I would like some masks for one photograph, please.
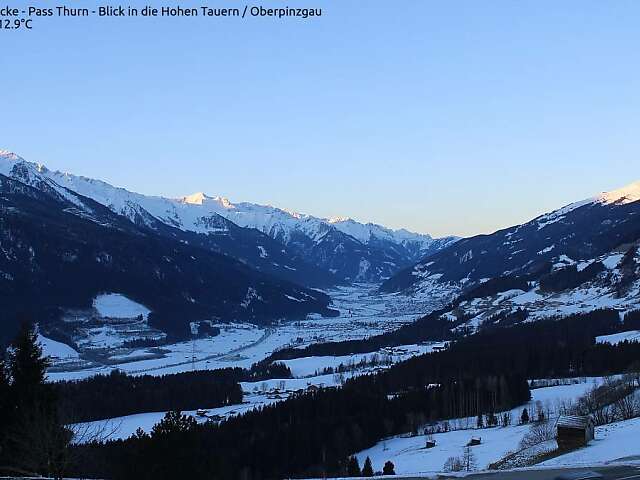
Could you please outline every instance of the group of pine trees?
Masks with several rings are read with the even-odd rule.
[[[41,475],[56,478],[61,478],[71,459],[69,445],[72,438],[72,432],[64,426],[58,407],[55,392],[51,385],[45,382],[46,370],[48,364],[37,341],[37,334],[34,328],[25,324],[7,351],[6,357],[0,357],[0,473],[8,475],[31,476]]]
[[[158,376],[145,375],[131,376],[116,370],[107,375],[97,375],[88,379],[57,382],[54,386],[64,412],[69,412],[72,422],[82,422],[123,416],[138,413],[175,410],[195,410],[204,406],[211,408],[242,403],[243,393],[239,382],[250,378],[249,371],[241,368],[227,368],[217,370],[188,372]]]
[[[361,470],[357,456],[351,456],[348,460],[346,470],[346,477],[372,477],[377,474],[388,475],[395,475],[395,465],[390,461],[386,461],[381,472],[375,472],[370,457],[367,456]]]

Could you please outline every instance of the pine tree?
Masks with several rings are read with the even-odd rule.
[[[477,417],[477,428],[480,428],[478,429],[484,428],[483,417],[482,413],[479,413]]]
[[[384,464],[383,471],[383,475],[395,475],[395,468],[394,464],[390,461],[388,461]]]
[[[353,456],[352,456],[348,459],[347,468],[347,476],[350,477],[360,477],[362,474],[357,457]]]
[[[4,360],[0,357],[0,465],[5,465],[8,463],[8,459],[3,458],[6,452],[7,434],[11,425],[12,414],[14,407],[13,397],[11,394],[8,373],[5,366]]]
[[[375,474],[374,473],[371,461],[369,457],[366,457],[365,462],[362,469],[362,476],[365,477],[371,477]]]
[[[166,436],[178,433],[183,433],[191,431],[196,427],[197,423],[193,417],[184,415],[179,410],[174,410],[166,413],[164,418],[152,428],[151,437],[154,438],[160,436]]]
[[[6,455],[9,459],[11,465],[20,470],[61,479],[69,460],[69,445],[72,439],[72,432],[65,427],[59,416],[56,396],[52,386],[45,382],[46,372],[49,362],[43,355],[42,349],[38,342],[37,331],[33,325],[24,323],[9,350],[9,361],[10,395],[13,399],[12,420],[7,433]]]
[[[37,340],[37,333],[35,327],[28,323],[23,323],[17,336],[11,345],[9,352],[9,370],[12,383],[12,387],[22,406],[28,406],[39,399],[42,390],[45,383],[46,374],[46,370],[49,365],[49,360],[43,356],[42,349]]]
[[[529,421],[529,417],[528,410],[525,408],[522,413],[521,418],[521,423],[524,424],[528,423]]]

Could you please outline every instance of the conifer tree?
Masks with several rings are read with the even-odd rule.
[[[17,336],[11,345],[9,352],[9,368],[13,390],[16,396],[20,398],[20,405],[23,407],[28,407],[38,400],[42,391],[45,387],[46,370],[49,365],[49,360],[43,356],[42,349],[37,340],[37,333],[35,327],[27,323],[23,323]]]
[[[347,476],[350,477],[358,477],[362,475],[358,460],[355,456],[351,456],[348,460],[347,469]]]
[[[524,424],[528,423],[529,421],[529,417],[528,410],[525,408],[522,413],[521,418],[521,423]]]
[[[11,394],[8,373],[6,369],[4,360],[0,357],[0,465],[5,465],[8,463],[6,458],[5,458],[7,438],[7,433],[11,424],[12,413],[14,407],[13,402],[13,398]]]
[[[362,469],[362,476],[365,477],[371,477],[375,474],[374,473],[371,461],[369,457],[366,457],[365,462]]]
[[[394,464],[390,461],[388,461],[384,464],[383,471],[383,475],[395,475],[395,468]]]
[[[9,393],[13,400],[11,424],[7,431],[6,454],[12,467],[17,471],[46,475],[56,478],[61,478],[69,461],[69,447],[72,437],[72,432],[65,428],[59,416],[56,396],[51,385],[45,382],[46,372],[49,362],[43,355],[42,349],[38,342],[37,330],[32,324],[24,323],[9,350]]]
[[[193,417],[184,415],[184,414],[177,410],[167,412],[162,420],[153,427],[151,434],[152,437],[163,436],[179,433],[185,433],[193,430],[197,424],[196,420]]]

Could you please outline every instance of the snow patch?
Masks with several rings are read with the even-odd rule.
[[[94,300],[93,306],[98,312],[100,316],[108,318],[133,318],[142,315],[143,319],[146,320],[150,311],[148,308],[132,300],[121,294],[111,293],[98,295]]]
[[[632,342],[640,342],[640,330],[634,330],[608,335],[600,336],[596,337],[596,343],[605,343],[613,345],[616,345],[625,341]]]
[[[55,360],[66,360],[79,358],[79,353],[71,347],[69,345],[50,339],[39,334],[38,337],[38,342],[42,347],[44,355]]]

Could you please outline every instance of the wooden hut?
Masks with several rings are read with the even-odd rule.
[[[566,450],[577,448],[585,446],[588,442],[594,438],[595,430],[595,425],[592,416],[584,416],[564,415],[559,418],[557,424],[557,441],[559,449]]]

